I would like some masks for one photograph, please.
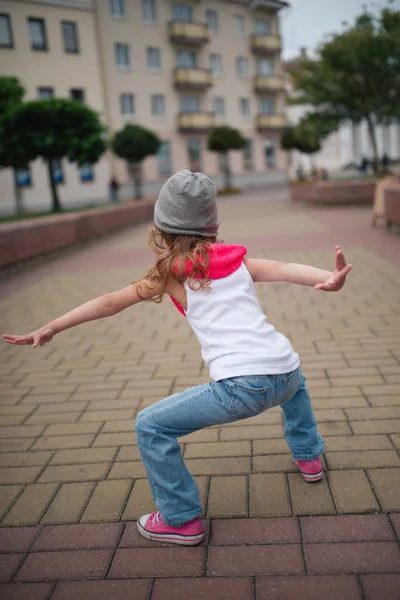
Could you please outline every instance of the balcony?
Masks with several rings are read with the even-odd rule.
[[[169,23],[169,35],[170,41],[176,44],[182,45],[199,46],[210,41],[210,37],[208,27],[206,24],[201,23],[189,22],[173,21]]]
[[[251,49],[255,54],[260,55],[270,55],[281,51],[282,45],[281,38],[277,36],[267,35],[263,35],[253,34],[251,37]]]
[[[178,127],[180,131],[184,132],[203,133],[207,133],[211,131],[215,126],[215,114],[206,112],[201,112],[197,113],[180,113],[178,116]]]
[[[274,129],[282,129],[287,126],[288,122],[286,115],[282,114],[259,114],[256,118],[256,126],[259,131]]]
[[[213,80],[211,71],[209,69],[195,68],[181,68],[177,67],[174,72],[174,79],[175,87],[179,89],[195,89],[200,90],[205,89],[213,85]]]
[[[263,75],[256,75],[254,79],[254,89],[256,93],[277,92],[284,90],[284,81],[283,77],[274,75],[267,76]]]

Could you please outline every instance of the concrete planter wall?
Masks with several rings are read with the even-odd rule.
[[[292,200],[300,200],[308,203],[325,205],[344,204],[373,204],[376,184],[375,180],[367,181],[354,181],[332,182],[326,181],[313,183],[295,184],[291,185]]]

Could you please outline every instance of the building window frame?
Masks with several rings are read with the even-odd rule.
[[[158,151],[157,155],[158,173],[160,177],[167,175],[169,175],[173,172],[172,157],[172,144],[171,140],[163,140]]]
[[[177,50],[175,55],[176,59],[176,67],[180,68],[197,69],[197,55],[195,51],[191,50]]]
[[[109,0],[109,4],[110,12],[111,16],[115,19],[124,19],[126,16],[126,9],[125,0]]]
[[[193,6],[184,3],[178,2],[174,2],[172,5],[172,20],[178,22],[193,23]]]
[[[83,88],[70,88],[70,98],[74,100],[83,104],[85,103],[85,89]]]
[[[165,96],[162,94],[153,94],[151,97],[151,106],[152,116],[158,119],[163,119],[166,114],[166,109]]]
[[[11,15],[7,13],[0,13],[0,19],[4,19],[5,27],[6,37],[8,37],[8,41],[6,41],[3,43],[0,39],[0,48],[14,48],[14,41],[12,25]]]
[[[49,50],[48,45],[45,19],[41,18],[31,17],[27,17],[29,33],[30,42],[30,46],[31,50],[36,51],[41,51],[45,52]],[[33,38],[38,32],[40,33],[41,41],[36,43]],[[39,26],[36,32],[33,31],[33,26]]]
[[[243,166],[245,171],[249,171],[254,169],[253,143],[253,140],[249,138],[246,138],[246,143],[243,149]]]
[[[205,19],[209,29],[211,31],[214,33],[217,33],[219,28],[218,17],[218,13],[216,10],[212,9],[206,9],[205,14]]]
[[[89,184],[94,183],[95,179],[95,175],[94,168],[93,164],[88,163],[84,163],[86,164],[83,164],[78,167],[80,183],[85,184]]]
[[[148,70],[154,72],[160,72],[162,69],[162,65],[161,48],[152,46],[146,48],[147,66]],[[155,64],[150,64],[153,62]]]
[[[272,34],[272,24],[270,20],[264,19],[256,19],[254,22],[254,31],[255,35],[267,36],[271,36]]]
[[[63,185],[66,183],[65,178],[64,166],[62,160],[60,159],[53,159],[51,162],[51,166],[53,175],[53,179],[56,185]]]
[[[186,146],[188,155],[190,171],[194,172],[202,172],[202,146],[200,138],[188,138],[186,141]]]
[[[55,94],[54,92],[54,88],[50,86],[39,86],[37,89],[39,99],[44,99],[53,98]]]
[[[64,47],[64,52],[70,54],[76,54],[80,53],[80,49],[78,27],[78,22],[72,21],[62,20],[61,25],[62,35]],[[72,44],[68,48],[68,44],[72,41]],[[69,41],[68,38],[69,34],[70,36]],[[69,32],[67,32],[69,28]]]
[[[241,38],[245,37],[245,21],[244,16],[239,14],[236,14],[232,17],[234,17],[234,26],[235,34],[236,36]]]
[[[114,42],[114,53],[115,65],[117,69],[123,71],[127,71],[131,70],[132,66],[131,59],[131,49],[129,43],[121,42]],[[119,61],[123,55],[124,60],[120,63]]]
[[[271,59],[266,58],[262,58],[257,61],[257,74],[261,76],[272,76],[274,73],[274,61]]]
[[[27,166],[26,168],[19,168],[14,170],[14,179],[16,187],[21,188],[32,187],[33,185],[31,166]]]
[[[259,114],[264,115],[272,115],[276,113],[276,103],[274,99],[270,98],[261,98],[259,101]]]
[[[240,98],[239,99],[239,111],[241,116],[246,118],[250,118],[251,114],[250,106],[250,102],[248,98],[242,97]]]
[[[129,92],[120,92],[120,112],[123,118],[131,118],[135,116],[135,95]]]
[[[225,98],[220,96],[216,96],[215,98],[214,96],[214,111],[217,118],[224,118],[225,116]]]
[[[247,57],[240,56],[236,56],[236,71],[237,75],[243,78],[248,78],[249,76],[249,61]]]
[[[157,20],[157,9],[156,0],[142,0],[142,6],[143,20],[145,23],[150,24],[155,23]]]
[[[217,53],[211,53],[209,56],[209,67],[214,77],[221,77],[222,75],[222,55]]]
[[[183,114],[198,114],[200,111],[200,100],[199,96],[193,95],[183,95],[180,100],[180,112]]]
[[[264,137],[263,144],[264,156],[265,168],[276,168],[276,162],[277,158],[276,153],[276,139]]]

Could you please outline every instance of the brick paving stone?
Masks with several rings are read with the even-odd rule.
[[[94,435],[68,435],[64,436],[42,437],[37,440],[31,450],[54,450],[63,449],[86,448],[90,446],[94,439]]]
[[[305,543],[328,542],[347,542],[370,541],[390,541],[394,539],[394,535],[387,516],[382,514],[375,514],[373,515],[351,515],[343,516],[339,515],[332,517],[328,516],[314,517],[305,517],[301,519],[302,538]]]
[[[381,572],[399,572],[400,568],[400,550],[397,542],[357,542],[359,543],[304,544],[304,550],[308,573],[313,574],[335,574]]]
[[[340,436],[351,435],[352,431],[349,425],[346,421],[342,421],[338,422],[324,422],[318,423],[318,429],[320,433],[323,437],[328,436],[336,436],[336,435]]]
[[[124,420],[112,420],[105,422],[101,430],[102,433],[129,432],[133,431],[133,415],[137,410],[132,411],[132,415],[128,418]]]
[[[253,426],[243,426],[222,428],[221,433],[221,441],[244,440],[250,440],[262,438],[266,436],[270,438],[278,438],[282,437],[283,431],[283,427],[280,425],[262,426],[255,425]]]
[[[13,554],[10,553],[6,554],[0,554],[0,583],[9,583],[13,578],[19,566],[22,562],[24,558],[24,554]]]
[[[194,475],[223,475],[246,474],[250,472],[250,458],[228,458],[224,457],[224,458],[192,459],[186,460],[185,463],[190,472]]]
[[[219,519],[213,520],[211,545],[217,545],[261,544],[294,543],[300,543],[299,529],[297,519],[290,517],[285,518],[279,518]]]
[[[64,450],[60,450],[55,452],[49,464],[52,466],[55,465],[73,465],[89,463],[100,463],[111,462],[114,458],[118,449],[112,447],[110,448],[96,448]]]
[[[398,538],[400,538],[400,514],[391,514],[390,517],[391,522],[396,532]]]
[[[76,423],[74,424],[63,424],[51,425],[47,427],[43,435],[46,437],[51,436],[69,435],[94,434],[100,430],[102,423]]]
[[[119,536],[122,530],[122,524],[116,523],[108,523],[106,524],[98,523],[96,524],[79,524],[52,526],[45,526],[38,537],[33,546],[32,551],[50,551],[69,550],[98,549],[115,547]]]
[[[395,600],[399,597],[400,583],[400,574],[373,574],[369,575],[362,575],[360,578],[362,587],[364,592],[365,600]]]
[[[284,474],[253,474],[249,476],[249,513],[251,517],[266,516],[288,516],[292,514],[288,496],[287,488]]]
[[[294,472],[298,471],[298,468],[293,461],[291,454],[282,454],[284,455],[260,456],[255,456],[253,459],[253,472]]]
[[[246,476],[229,476],[227,477],[211,477],[208,503],[207,510],[207,516],[212,517],[222,517],[247,516],[247,480]]]
[[[335,576],[327,575],[306,576],[276,577],[259,577],[256,581],[256,596],[257,600],[299,600],[303,598],[307,600],[343,600],[362,600],[361,593],[356,576],[347,575]]]
[[[0,519],[2,518],[11,506],[15,499],[23,488],[23,486],[17,486],[0,486]]]
[[[58,582],[55,591],[52,597],[52,600],[87,600],[125,600],[130,597],[133,600],[148,600],[151,581],[142,579],[143,580],[107,581]]]
[[[98,579],[104,578],[113,551],[109,549],[97,550],[62,551],[50,552],[38,552],[30,553],[19,570],[15,579],[20,582],[51,581]]]
[[[340,452],[328,452],[326,455],[327,461],[330,469],[336,470],[345,469],[360,469],[386,467],[400,467],[400,458],[395,450],[364,450],[362,451]]]
[[[392,395],[381,395],[377,396],[369,395],[368,399],[370,403],[373,407],[386,406],[396,406],[400,404],[400,396]]]
[[[180,438],[180,441],[184,443],[201,442],[214,442],[218,441],[218,429],[204,429]]]
[[[30,483],[34,482],[39,473],[41,472],[42,468],[41,466],[37,467],[22,467],[4,468],[0,468],[0,484],[17,484]]]
[[[109,433],[99,434],[96,438],[93,444],[93,447],[100,447],[130,445],[136,445],[136,435],[132,432],[130,433]]]
[[[73,412],[53,413],[49,412],[49,413],[36,413],[31,416],[26,420],[26,424],[46,424],[71,423],[75,423],[78,419],[81,413],[79,412]]]
[[[290,545],[283,544],[279,545],[262,545],[240,546],[213,546],[209,548],[207,571],[208,576],[219,575],[232,575],[236,576],[247,575],[267,575],[300,574],[304,573],[303,566],[303,561],[299,545]]]
[[[392,510],[400,510],[400,469],[376,469],[369,471],[369,476],[382,508],[383,511]]]
[[[339,513],[355,513],[374,512],[379,511],[379,506],[367,477],[364,471],[356,470],[348,471],[333,471],[329,472],[329,478],[336,506]]]
[[[184,456],[185,459],[190,458],[219,457],[232,457],[251,456],[251,449],[250,442],[243,441],[245,442],[233,442],[201,443],[193,443],[189,444],[185,447]]]
[[[400,450],[400,434],[394,434],[390,436],[390,438],[392,441],[395,447],[399,450]]]
[[[119,450],[114,462],[131,461],[137,461],[141,460],[141,455],[138,446],[124,446]]]
[[[110,522],[119,520],[123,508],[132,483],[128,480],[116,480],[110,481],[100,481],[97,485],[90,499],[80,520],[81,523],[99,521],[106,521]]]
[[[78,483],[65,483],[61,486],[41,520],[41,524],[60,524],[73,523],[77,522],[91,494],[95,483],[80,482]]]
[[[9,438],[27,438],[36,437],[41,435],[45,427],[40,425],[22,425],[20,426],[4,427],[0,427],[0,436],[2,439]]]
[[[282,439],[268,439],[264,440],[255,440],[252,442],[254,455],[260,455],[267,454],[265,455],[278,454],[283,454],[289,450],[286,440]]]
[[[112,562],[108,578],[112,578],[151,577],[182,576],[198,576],[202,574],[205,548],[200,547],[182,548],[176,547],[136,548],[118,549]]]
[[[180,600],[208,598],[206,600],[231,600],[235,598],[242,600],[253,600],[253,585],[251,579],[247,578],[210,578],[200,579],[191,578],[173,579],[157,579],[154,586],[152,596],[152,600],[164,600],[169,599]]]
[[[22,583],[13,584],[6,584],[0,585],[0,598],[3,600],[49,600],[51,594],[53,589],[53,584],[43,583],[21,584]]]
[[[38,484],[28,485],[13,505],[11,509],[3,520],[1,525],[33,525],[37,524],[46,508],[57,490],[57,485],[53,483],[46,483],[44,484]]]
[[[372,450],[392,450],[393,447],[388,436],[386,435],[358,435],[354,436],[333,436],[325,439],[327,452],[336,452]]]
[[[352,421],[351,424],[353,430],[355,434],[374,434],[397,433],[400,429],[400,419],[395,419],[385,420],[381,420],[361,421]]]
[[[131,462],[124,462],[114,463],[111,468],[107,476],[107,480],[114,479],[121,479],[146,478],[146,472],[143,463],[140,461],[133,461]]]
[[[44,470],[39,479],[39,483],[51,482],[92,481],[105,478],[109,468],[109,463],[95,463],[93,464],[65,465],[49,466]]]
[[[133,487],[123,513],[122,518],[124,520],[137,520],[141,515],[153,512],[157,509],[151,494],[150,488],[147,480],[143,479],[139,479],[134,481]]]
[[[335,513],[335,507],[326,477],[319,482],[313,483],[306,482],[300,473],[289,473],[288,478],[290,493],[294,515],[327,514]]]
[[[24,553],[29,551],[40,531],[40,527],[24,527],[20,528],[10,527],[0,527],[0,552],[5,553],[9,552],[14,553]]]
[[[382,406],[378,407],[373,407],[360,409],[354,408],[350,408],[345,411],[347,415],[351,421],[355,420],[388,419],[396,418],[400,418],[400,406],[390,406],[388,407]]]

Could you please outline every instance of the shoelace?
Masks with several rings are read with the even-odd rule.
[[[152,520],[152,526],[160,525],[163,524],[163,519],[162,521],[161,513],[160,512],[156,512],[153,517]]]

